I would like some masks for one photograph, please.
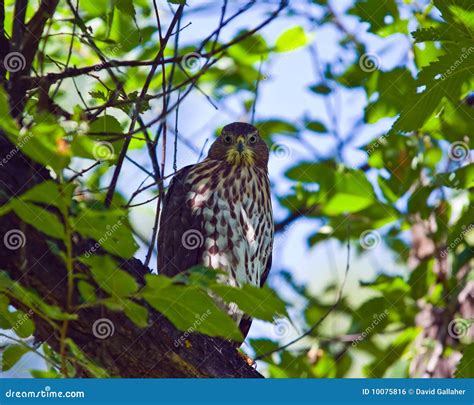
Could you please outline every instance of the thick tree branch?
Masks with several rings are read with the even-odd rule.
[[[28,75],[32,66],[46,22],[54,13],[58,4],[59,0],[42,0],[37,11],[26,25],[24,20],[28,3],[28,0],[18,0],[15,6],[15,18],[13,30],[12,45],[13,50],[21,53],[22,57],[22,69],[12,73],[9,83],[10,101],[11,110],[14,117],[18,117],[22,113],[25,100],[25,95],[28,88],[27,84],[21,79],[23,75]]]
[[[190,334],[188,338],[189,344],[183,345],[176,344],[184,333],[178,330],[163,316],[149,307],[150,317],[149,326],[145,328],[138,328],[121,312],[113,312],[103,307],[80,309],[78,320],[69,322],[68,335],[84,352],[90,359],[103,368],[112,376],[131,377],[243,377],[247,378],[262,377],[259,373],[245,362],[230,342],[198,334]],[[26,236],[26,243],[24,248],[16,250],[0,249],[0,269],[8,272],[11,278],[18,281],[25,287],[35,290],[47,303],[64,308],[66,299],[66,271],[63,261],[53,253],[46,237],[35,229],[21,222],[12,214],[0,216],[0,235],[12,229],[24,229]],[[0,172],[1,205],[21,191],[22,193],[36,184],[49,178],[48,171],[28,159],[18,151]],[[56,331],[43,319],[35,315],[35,339],[49,343],[55,350],[59,349],[59,337]],[[108,318],[114,326],[114,334],[108,338],[103,340],[96,338],[92,331],[92,325],[98,318]],[[121,263],[122,267],[135,277],[140,284],[144,284],[144,276],[150,271],[135,258]],[[15,147],[0,133],[0,156],[7,156]],[[84,242],[78,242],[74,247],[76,255],[82,253],[85,247]],[[75,300],[79,299],[75,291]],[[76,269],[83,272],[87,269]]]

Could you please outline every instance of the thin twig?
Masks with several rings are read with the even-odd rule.
[[[338,306],[342,299],[343,290],[346,282],[350,266],[350,241],[349,232],[348,230],[347,246],[347,250],[346,267],[344,277],[335,302],[321,318],[315,323],[305,332],[299,336],[288,343],[278,347],[261,355],[256,357],[254,361],[260,360],[274,353],[279,352],[300,341],[305,337],[310,335]]]
[[[105,61],[105,60],[100,63],[82,68],[69,68],[62,72],[58,73],[49,73],[42,77],[34,78],[22,77],[27,89],[31,89],[37,86],[41,79],[46,79],[52,84],[59,80],[76,76],[80,76],[86,73],[95,72],[106,69],[110,73],[110,69],[114,68],[127,67],[153,66],[153,60],[143,61],[131,60],[125,61],[113,60]],[[232,40],[211,52],[201,54],[201,58],[209,59],[251,36],[274,20],[278,15],[287,5],[288,0],[282,0],[278,9],[272,13],[269,17],[256,27],[238,36]],[[162,63],[166,64],[173,63],[180,63],[186,55],[180,55],[164,59]],[[229,20],[236,17],[234,15],[223,23],[225,24]],[[217,30],[211,34],[211,39],[216,33]]]
[[[175,126],[174,130],[175,134],[174,141],[174,148],[173,165],[173,169],[176,173],[177,169],[177,153],[178,145],[177,147],[178,141],[178,134],[179,136],[178,124],[179,104],[181,92],[179,92],[178,95],[178,105],[176,109],[175,116]]]
[[[95,163],[88,167],[78,172],[68,180],[69,183],[73,182],[76,178],[83,176],[83,174],[84,174],[92,169],[98,165],[102,163],[102,161],[98,160],[100,161],[96,161]]]
[[[140,107],[149,87],[160,62],[164,66],[162,61],[165,49],[174,27],[181,16],[183,11],[184,5],[180,5],[174,15],[167,32],[160,44],[160,48],[156,56],[153,61],[152,67],[147,77],[144,85],[140,94],[137,98],[135,107],[129,132],[133,132],[134,127],[139,115]],[[112,199],[127,150],[130,143],[131,138],[126,138],[124,142],[118,158],[111,182],[105,200],[105,206],[110,206]]]

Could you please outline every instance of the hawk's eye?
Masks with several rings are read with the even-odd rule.
[[[229,135],[224,135],[223,140],[225,143],[230,144],[232,141],[232,137]]]
[[[257,140],[257,139],[256,135],[252,135],[249,139],[249,143],[252,144],[254,144]]]

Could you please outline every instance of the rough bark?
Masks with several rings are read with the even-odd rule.
[[[114,312],[101,307],[84,309],[78,312],[79,319],[70,323],[67,334],[84,352],[89,358],[115,376],[132,377],[262,377],[259,373],[245,362],[230,342],[198,334],[192,334],[188,339],[188,344],[182,346],[174,344],[184,333],[178,330],[163,316],[149,307],[150,317],[149,327],[143,328],[136,327],[122,312]],[[8,272],[11,278],[28,288],[35,289],[47,303],[63,307],[66,299],[66,270],[62,261],[52,251],[47,242],[47,237],[33,228],[21,222],[13,213],[0,217],[0,235],[4,235],[10,229],[21,229],[26,235],[26,244],[22,249],[10,250],[1,245],[0,254],[0,269]],[[50,176],[46,169],[32,162],[18,151],[0,132],[0,157],[11,156],[13,151],[14,155],[0,171],[0,204],[5,204],[8,199],[27,190]],[[36,326],[35,339],[47,342],[55,349],[59,349],[59,337],[47,322],[36,316],[34,320]],[[113,322],[114,332],[112,336],[103,340],[96,338],[92,331],[92,325],[98,318],[106,318]],[[149,271],[138,259],[132,259],[122,263],[122,267],[134,275],[137,281],[143,284],[144,277]],[[79,240],[74,248],[78,251],[84,249]]]

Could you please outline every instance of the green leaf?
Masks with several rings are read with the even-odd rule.
[[[376,33],[381,36],[385,36],[399,32],[406,32],[407,22],[402,22],[399,18],[399,14],[398,7],[395,0],[364,0],[355,2],[353,8],[349,10],[349,14],[356,15],[363,21],[369,23],[369,32]],[[392,18],[387,21],[387,16]]]
[[[116,7],[122,12],[131,17],[134,17],[136,13],[135,10],[133,3],[133,0],[114,0]]]
[[[298,128],[293,124],[289,122],[277,119],[268,119],[270,120],[260,121],[254,124],[259,129],[260,133],[265,139],[269,140],[273,135],[282,134],[295,134],[298,132]]]
[[[26,338],[30,336],[34,333],[35,327],[33,320],[31,319],[33,312],[31,309],[27,314],[20,310],[19,310],[11,313],[11,321],[12,329],[18,336],[22,338]]]
[[[412,89],[415,81],[407,69],[397,68],[389,72],[378,72],[372,76],[377,79],[373,91],[377,91],[379,95],[376,101],[370,103],[365,110],[365,119],[367,123],[374,123],[383,118],[396,116],[404,106],[406,102],[406,98]]]
[[[423,68],[433,62],[437,60],[443,53],[442,49],[438,47],[432,42],[426,42],[422,45],[416,44],[413,48],[415,59],[416,64],[419,69]]]
[[[334,184],[330,191],[331,195],[328,201],[323,207],[323,212],[329,215],[338,215],[344,213],[357,212],[373,204],[376,200],[374,191],[372,186],[362,171],[345,168],[343,171],[336,172],[336,176]]]
[[[85,302],[93,302],[97,300],[96,293],[96,288],[91,284],[83,280],[79,280],[77,284],[78,289],[82,298]]]
[[[455,103],[460,99],[464,91],[464,86],[472,88],[474,73],[474,52],[466,52],[462,45],[458,45],[448,47],[446,55],[440,56],[437,61],[432,63],[421,70],[416,85],[405,97],[406,102],[404,107],[401,111],[399,117],[392,127],[392,132],[400,131],[406,132],[420,129],[432,116],[440,111],[445,99]]]
[[[71,144],[71,148],[75,156],[93,160],[108,161],[114,161],[118,155],[118,150],[124,142],[122,141],[111,142],[105,141],[95,140],[97,137],[79,134],[73,137],[74,138]]]
[[[148,325],[148,310],[143,306],[138,304],[133,301],[128,299],[125,299],[120,302],[123,306],[124,311],[127,317],[139,327],[143,328]]]
[[[173,283],[173,279],[162,275],[158,275],[147,274],[145,277],[146,284],[143,289],[141,293],[150,294],[154,294],[157,290],[171,286]]]
[[[250,339],[250,341],[249,342],[255,352],[255,355],[258,356],[265,354],[278,348],[278,343],[273,341],[269,339],[265,339],[261,338],[262,339]],[[267,359],[265,360],[269,360],[271,359]]]
[[[429,168],[435,169],[440,160],[442,159],[443,155],[441,148],[435,147],[431,147],[426,150],[423,156],[423,164],[427,167],[431,167]]]
[[[432,270],[432,261],[423,261],[414,269],[410,275],[408,282],[410,289],[409,291],[411,296],[415,299],[419,299],[425,295],[428,289],[431,284],[430,282],[433,277]]]
[[[9,303],[9,300],[6,295],[0,294],[0,328],[3,329],[9,329],[13,326],[10,320]]]
[[[434,180],[435,185],[442,186],[459,189],[468,189],[474,187],[474,165],[472,163],[468,165],[454,171],[453,172],[437,174]]]
[[[274,291],[266,287],[260,288],[247,284],[243,285],[240,289],[220,284],[215,284],[210,286],[211,290],[216,293],[227,303],[236,303],[241,310],[252,317],[264,320],[270,322],[277,316],[288,316],[286,309],[285,303],[276,295]]]
[[[415,189],[408,201],[408,211],[413,214],[419,213],[423,219],[427,219],[434,209],[428,205],[427,201],[430,195],[433,191],[435,187],[426,186],[422,186],[422,187]]]
[[[188,333],[199,332],[211,336],[218,336],[237,341],[242,341],[242,336],[240,332],[232,318],[216,306],[215,302],[210,298],[208,294],[199,288],[194,286],[176,285],[171,285],[154,291],[150,287],[141,293],[147,302],[165,316],[179,329]]]
[[[303,162],[291,168],[286,172],[286,176],[290,179],[297,181],[308,183],[318,183],[323,184],[328,186],[334,184],[335,178],[335,164],[329,161],[327,162]]]
[[[455,378],[474,378],[474,364],[473,360],[474,356],[474,343],[469,344],[462,352],[463,356],[460,361],[455,372]]]
[[[1,118],[0,123],[0,127],[6,134],[14,137],[18,136],[18,126],[14,119],[11,117],[8,96],[3,87],[4,86],[0,86],[0,116]]]
[[[35,327],[34,323],[31,318],[34,312],[30,309],[27,314],[20,310],[10,312],[9,299],[4,295],[0,294],[0,328],[5,329],[11,329],[17,335],[21,338],[26,338],[32,335],[34,331]]]
[[[71,156],[70,146],[65,139],[65,134],[64,130],[57,122],[56,118],[45,114],[36,117],[37,121],[30,131],[18,133],[7,132],[8,139],[16,145],[20,151],[35,161],[45,166],[50,166],[58,173],[69,164]]]
[[[321,133],[326,133],[327,131],[327,129],[325,125],[319,121],[310,121],[306,123],[306,128],[314,132]]]
[[[105,115],[98,118],[92,122],[89,126],[89,133],[123,133],[122,127],[119,121],[114,116],[110,115]]]
[[[30,372],[33,378],[60,378],[62,377],[59,373],[54,370],[31,370]]]
[[[20,345],[10,345],[3,351],[2,358],[2,371],[6,371],[10,369],[19,361],[21,357],[29,351],[27,347]]]
[[[97,99],[103,101],[107,101],[107,97],[103,91],[98,90],[96,91],[90,91],[89,94],[92,98]]]
[[[473,107],[471,106],[466,102],[452,103],[449,102],[445,103],[444,109],[440,117],[441,119],[441,125],[443,137],[452,143],[465,140],[465,134],[470,134],[474,133],[474,118]],[[470,136],[468,148],[474,149],[474,138]]]
[[[450,35],[450,30],[448,24],[442,23],[437,27],[433,27],[421,28],[411,33],[416,43],[429,41],[452,40],[454,36]]]
[[[54,320],[76,320],[79,316],[76,314],[70,314],[62,311],[60,307],[48,304],[33,290],[26,289],[17,282],[10,279],[9,275],[4,271],[0,271],[0,292],[8,290],[9,294],[13,296],[26,307],[33,309]]]
[[[336,194],[324,205],[323,210],[324,213],[331,216],[340,214],[345,213],[351,213],[359,211],[367,207],[372,204],[374,200],[370,196],[356,195],[342,192]]]
[[[173,277],[173,283],[182,283],[190,285],[199,286],[203,288],[208,288],[212,284],[216,283],[217,280],[220,275],[226,275],[227,273],[219,269],[214,269],[200,265],[191,267],[184,272],[180,273]]]
[[[59,220],[57,216],[46,210],[34,204],[22,201],[18,199],[14,199],[10,201],[10,203],[13,209],[20,219],[42,232],[51,237],[64,240],[65,236],[63,224]]]
[[[85,237],[95,239],[99,246],[113,254],[124,258],[128,258],[132,257],[137,248],[137,245],[130,230],[126,216],[126,212],[118,209],[105,211],[101,211],[89,209],[83,209],[76,217],[72,218],[73,229]]]
[[[275,48],[276,52],[285,52],[292,51],[296,49],[306,45],[309,41],[309,39],[305,32],[303,28],[299,26],[294,27],[290,28],[284,32],[277,38]]]
[[[269,48],[265,40],[261,35],[253,34],[238,42],[229,48],[227,50],[228,55],[240,63],[247,65],[252,65],[268,58]],[[237,33],[236,37],[245,35],[249,31],[243,30]]]
[[[132,110],[136,108],[137,104],[139,104],[139,113],[143,113],[151,109],[150,103],[149,102],[152,97],[151,95],[146,94],[142,100],[139,103],[136,102],[140,95],[138,91],[134,91],[127,94],[127,98],[135,103],[130,103],[118,106],[122,110],[130,116],[131,116]]]
[[[67,207],[70,203],[73,197],[73,193],[75,188],[74,184],[68,184],[62,187],[57,183],[51,180],[43,182],[28,190],[19,197],[21,200],[34,202],[37,203],[42,203],[49,206],[54,206],[58,208]]]
[[[135,279],[125,271],[119,268],[116,262],[109,255],[101,256],[96,255],[88,257],[82,256],[77,260],[79,260],[90,268],[92,276],[99,286],[113,297],[125,297],[135,293],[138,289],[138,285]]]
[[[388,368],[404,355],[405,351],[417,336],[420,331],[416,328],[412,328],[410,327],[401,332],[394,341],[390,344],[386,350],[386,354],[383,361],[380,361],[380,358],[377,358],[368,365],[364,367],[364,371],[367,377],[372,378],[382,378]]]
[[[321,94],[325,95],[330,93],[331,91],[330,87],[323,83],[319,83],[321,84],[316,84],[309,87],[309,89],[313,92],[317,94]]]
[[[83,352],[79,346],[71,339],[67,337],[66,342],[67,346],[73,358],[79,359],[81,367],[85,368],[94,378],[105,378],[109,377],[107,371],[91,361],[89,359]]]

